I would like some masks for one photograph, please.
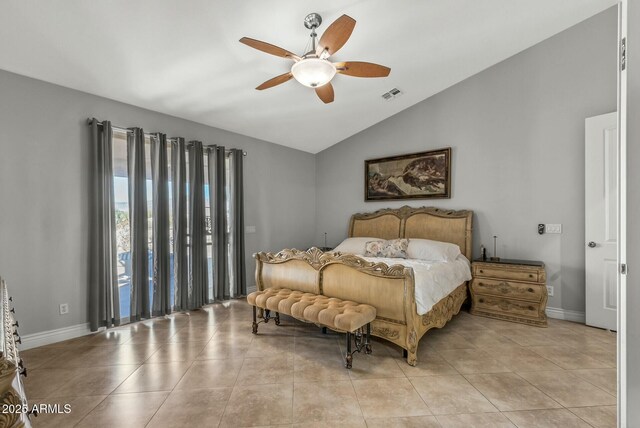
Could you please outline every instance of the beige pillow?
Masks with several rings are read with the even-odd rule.
[[[372,257],[395,258],[407,258],[407,251],[409,240],[407,239],[395,239],[393,240],[379,240],[367,242],[365,246],[365,256]]]

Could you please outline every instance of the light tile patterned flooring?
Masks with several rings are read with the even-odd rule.
[[[203,310],[133,324],[105,332],[22,352],[30,373],[25,382],[30,403],[71,404],[70,414],[42,414],[34,419],[34,427],[237,427],[241,426],[352,427],[615,427],[616,414],[616,334],[565,321],[551,320],[545,329],[478,317],[462,312],[441,330],[430,331],[420,342],[418,366],[407,366],[398,347],[375,340],[372,355],[355,354],[352,371],[342,368],[343,336],[333,333],[322,335],[317,327],[283,317],[283,325],[261,324],[257,337],[251,334],[251,308],[243,301],[208,306]]]

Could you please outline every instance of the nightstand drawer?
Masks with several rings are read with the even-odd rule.
[[[502,280],[497,280],[485,278],[474,278],[471,285],[472,289],[472,293],[478,294],[502,296],[512,298],[537,302],[541,302],[545,291],[541,285],[537,284],[532,284],[513,282]]]
[[[498,297],[486,296],[476,296],[477,298],[474,302],[476,311],[487,311],[491,313],[504,313],[502,314],[521,316],[534,319],[540,318],[541,308],[540,303],[521,301],[507,299]]]
[[[537,282],[541,282],[539,276],[539,271],[536,269],[525,269],[521,267],[515,271],[507,268],[497,267],[488,267],[485,265],[480,265],[478,266],[474,266],[474,276],[483,277],[492,277],[502,279],[508,279],[522,281]]]

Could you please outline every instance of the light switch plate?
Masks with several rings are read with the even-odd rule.
[[[545,232],[548,234],[561,234],[562,232],[562,225],[560,224],[546,224],[545,227]]]
[[[64,303],[59,305],[59,313],[60,315],[64,315],[69,313],[69,305],[66,303]]]

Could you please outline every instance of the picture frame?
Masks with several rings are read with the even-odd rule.
[[[365,186],[365,201],[421,199],[447,199],[451,197],[451,147],[434,150],[381,158],[365,160],[364,182]]]

